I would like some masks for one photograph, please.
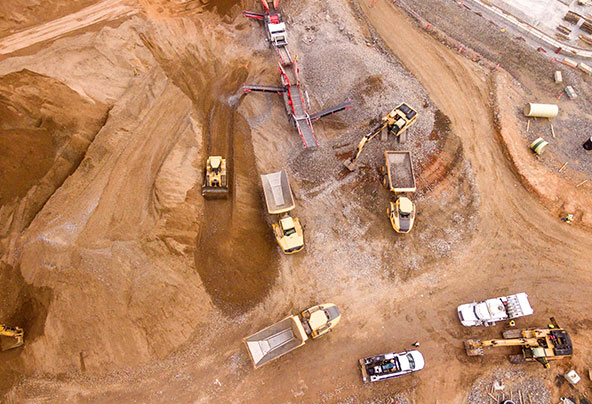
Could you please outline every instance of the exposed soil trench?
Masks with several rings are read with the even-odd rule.
[[[229,102],[247,77],[247,71],[242,66],[221,77],[217,75],[211,78],[213,82],[212,91],[207,92],[213,99],[201,103],[208,109],[202,110],[208,116],[203,133],[208,155],[221,155],[227,159],[230,193],[228,200],[210,200],[205,203],[203,221],[198,235],[195,259],[195,264],[207,290],[215,304],[227,313],[241,312],[259,303],[269,290],[275,279],[278,267],[278,253],[269,227],[264,219],[264,209],[259,190],[259,178],[255,164],[255,158],[249,125],[237,111],[238,103]]]

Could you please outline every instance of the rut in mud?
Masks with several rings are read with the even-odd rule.
[[[267,293],[276,277],[278,265],[278,255],[271,231],[264,218],[264,206],[261,199],[259,177],[255,164],[255,158],[248,124],[236,110],[238,104],[230,105],[226,99],[235,92],[246,77],[246,70],[238,68],[227,77],[221,77],[233,91],[219,91],[224,95],[221,100],[214,100],[208,112],[208,124],[204,133],[204,143],[207,144],[208,155],[221,155],[227,159],[230,194],[228,199],[206,201],[195,253],[195,263],[206,288],[215,304],[228,313],[245,310],[257,304]],[[208,93],[216,95],[217,91]]]

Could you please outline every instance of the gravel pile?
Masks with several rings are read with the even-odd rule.
[[[520,396],[522,396],[523,403],[529,404],[531,399],[533,404],[551,404],[551,396],[549,391],[546,387],[543,379],[527,375],[524,371],[514,369],[507,368],[495,370],[492,376],[483,378],[474,383],[466,404],[496,404],[501,403],[503,399],[508,399],[512,398],[516,403],[520,404]],[[504,390],[496,391],[492,388],[496,382],[504,386]],[[491,396],[492,394],[496,399],[495,401]]]

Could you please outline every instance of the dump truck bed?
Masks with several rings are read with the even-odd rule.
[[[283,170],[278,172],[262,175],[261,176],[265,199],[268,211],[271,214],[279,214],[287,212],[293,209],[295,206],[293,195],[286,172]]]
[[[409,151],[385,151],[385,159],[389,186],[390,190],[397,193],[406,192],[416,192],[416,186],[412,163],[411,154]]]
[[[290,316],[248,337],[243,339],[243,341],[247,347],[255,368],[262,366],[279,357],[303,345],[308,338],[303,328],[299,318],[296,316]]]

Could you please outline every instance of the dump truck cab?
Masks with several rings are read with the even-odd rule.
[[[414,222],[416,212],[415,210],[415,206],[411,200],[405,196],[399,196],[395,202],[390,202],[390,205],[387,211],[393,229],[399,233],[407,233],[412,229]]]
[[[291,216],[287,213],[295,208],[294,198],[292,192],[287,175],[286,171],[280,171],[274,173],[266,174],[261,176],[265,200],[268,211],[271,214],[278,215],[278,221],[272,224],[274,235],[279,246],[285,254],[293,254],[300,251],[304,248],[304,236],[302,227],[299,219]]]
[[[272,225],[276,239],[280,247],[285,254],[292,254],[301,251],[304,247],[304,240],[303,231],[298,218],[293,218],[286,214],[276,223]]]
[[[328,304],[315,306],[300,313],[300,318],[307,334],[310,338],[315,339],[327,334],[339,322],[341,315],[336,305],[328,303]]]
[[[207,160],[204,176],[204,180],[202,188],[202,196],[208,199],[226,198],[228,195],[228,185],[226,165],[226,160],[220,156],[210,156]]]

